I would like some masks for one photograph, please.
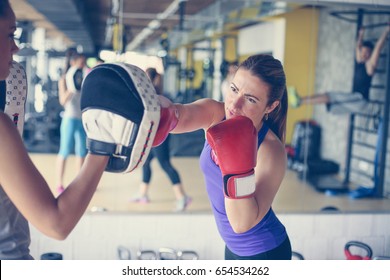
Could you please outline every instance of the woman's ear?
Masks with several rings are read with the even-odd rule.
[[[269,114],[270,113],[276,108],[280,105],[280,101],[279,100],[275,100],[271,105],[266,108],[266,112]]]

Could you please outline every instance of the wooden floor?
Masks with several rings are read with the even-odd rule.
[[[100,211],[104,210],[126,212],[146,212],[153,213],[174,211],[175,201],[169,180],[156,161],[152,162],[153,175],[151,184],[150,195],[151,202],[147,204],[137,204],[130,201],[137,193],[141,178],[140,170],[125,174],[104,173],[102,179],[89,207],[89,211]],[[273,207],[276,212],[283,213],[312,212],[318,212],[325,207],[333,206],[344,212],[359,212],[363,211],[376,212],[390,211],[390,199],[375,199],[371,198],[359,199],[352,199],[347,195],[330,196],[316,190],[310,185],[298,179],[296,173],[289,170],[286,175],[279,192],[274,202]],[[194,157],[173,157],[172,162],[179,172],[186,192],[193,200],[186,212],[206,212],[211,211],[204,184],[203,177],[199,167],[198,158]],[[46,179],[55,194],[55,154],[39,154],[31,153],[31,158]],[[69,183],[76,174],[74,157],[70,157],[67,162],[65,178],[65,183]]]

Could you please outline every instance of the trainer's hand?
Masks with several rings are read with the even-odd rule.
[[[167,98],[163,96],[159,95],[160,104],[161,108],[160,113],[160,120],[157,132],[153,142],[153,147],[158,146],[163,143],[169,134],[169,132],[173,130],[177,125],[179,116],[178,115],[178,111],[171,101]]]
[[[252,122],[249,118],[242,116],[239,116],[223,121],[211,127],[207,131],[206,136],[207,140],[216,156],[223,176],[224,186],[224,194],[226,198],[236,199],[247,198],[253,196],[256,189],[254,174],[254,167],[256,166],[257,148],[257,132]]]

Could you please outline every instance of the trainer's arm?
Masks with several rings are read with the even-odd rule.
[[[33,163],[24,147],[22,140],[10,119],[4,114],[0,112],[0,133],[2,141],[0,148],[0,184],[14,204],[29,222],[39,230],[48,236],[58,239],[64,239],[73,229],[85,211],[94,193],[108,161],[108,157],[102,156],[88,155],[79,174],[58,198],[54,197],[47,183]]]

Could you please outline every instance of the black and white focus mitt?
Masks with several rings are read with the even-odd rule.
[[[105,63],[95,67],[84,79],[81,91],[81,100],[82,120],[87,136],[87,147],[90,153],[111,156],[105,171],[120,173],[130,172],[143,165],[150,151],[160,120],[160,105],[158,97],[152,83],[144,71],[135,66],[122,63]]]

